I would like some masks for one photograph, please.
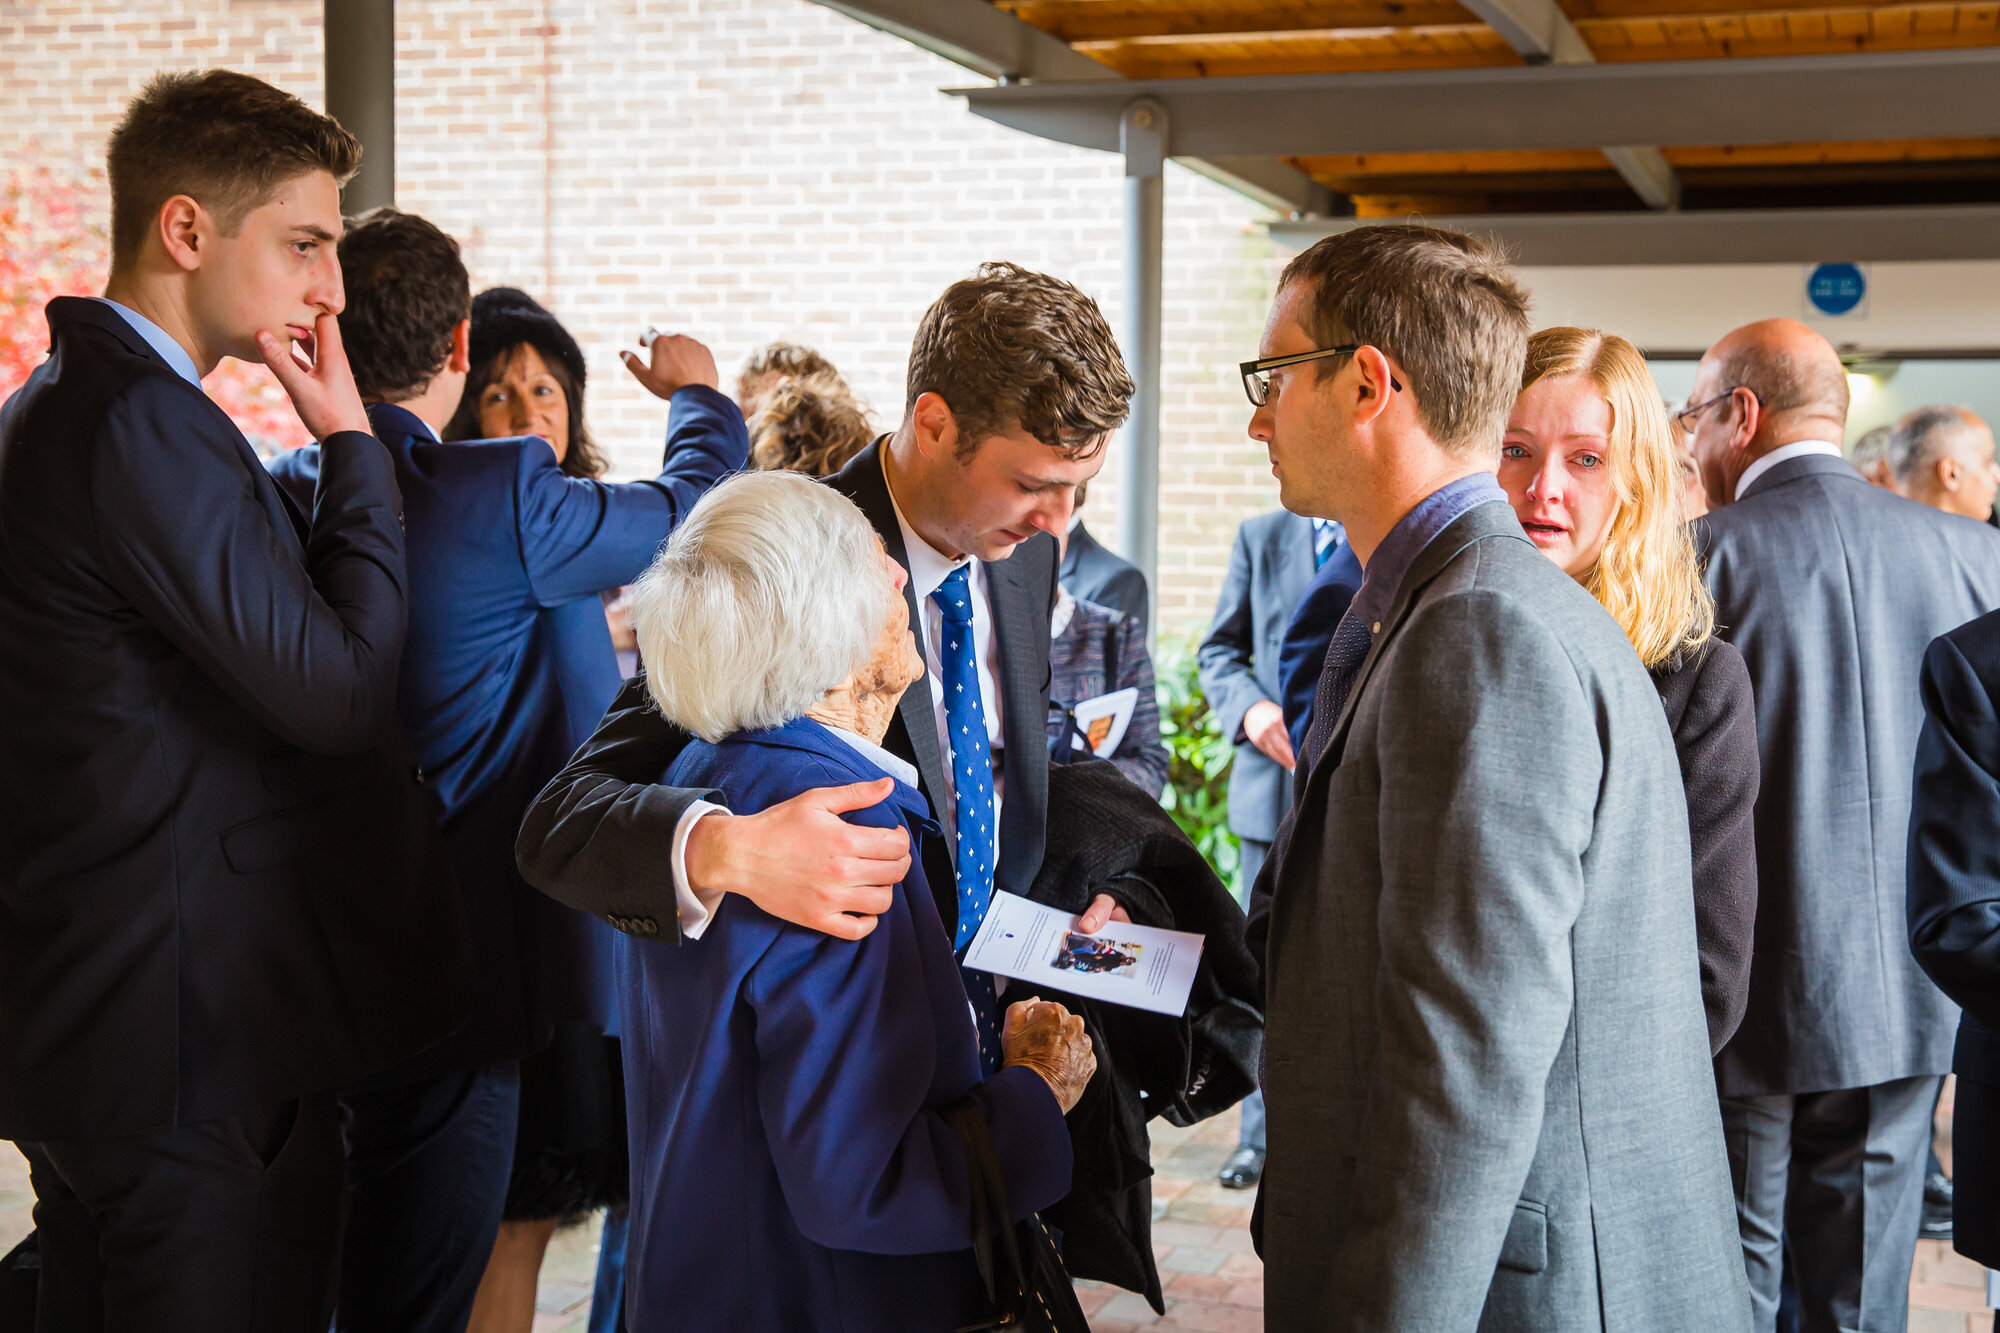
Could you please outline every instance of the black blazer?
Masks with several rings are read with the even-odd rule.
[[[468,1000],[465,929],[423,789],[392,712],[406,609],[399,494],[387,451],[367,433],[330,436],[314,521],[308,527],[220,408],[169,368],[112,308],[88,299],[57,298],[48,308],[53,354],[0,411],[0,708],[8,733],[0,752],[0,854],[0,1137],[33,1140],[121,1135],[217,1118],[360,1080],[444,1036],[462,1017]]]
[[[1068,533],[1059,568],[1060,583],[1075,597],[1137,617],[1142,640],[1149,625],[1149,591],[1145,576],[1138,568],[1102,546],[1080,520]]]
[[[1739,652],[1726,642],[1712,637],[1702,648],[1652,672],[1672,733],[1688,806],[1697,940],[1702,992],[1712,1055],[1720,1051],[1739,1025],[1747,1004],[1757,899],[1757,871],[1753,812],[1760,776],[1754,704],[1748,671]]]
[[[1926,651],[1919,680],[1925,714],[1916,754],[1908,846],[1907,921],[1911,951],[1920,967],[1961,1010],[1952,1067],[1959,1076],[1954,1248],[1990,1266],[2000,1265],[2000,1160],[1992,1116],[2000,1099],[2000,613],[1990,613],[1936,639]]]
[[[715,793],[656,785],[690,738],[653,708],[642,674],[626,681],[598,729],[529,807],[515,850],[527,881],[559,901],[602,917],[617,928],[646,939],[678,936],[678,918],[669,860],[676,825],[688,806]],[[1048,758],[1045,735],[1050,685],[1050,625],[1056,586],[1057,547],[1054,538],[1038,534],[1001,562],[986,564],[1000,663],[1004,772],[996,888],[1025,896],[1042,863],[1048,800]],[[924,796],[936,809],[945,774],[928,687],[920,681],[905,693],[882,744],[917,767]],[[879,439],[828,480],[866,514],[892,558],[907,566],[906,552],[882,470]],[[948,935],[957,925],[953,840],[938,837],[925,842],[924,868]],[[905,588],[913,625],[921,623],[913,590]]]

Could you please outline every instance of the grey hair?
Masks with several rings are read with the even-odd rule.
[[[652,698],[666,718],[711,744],[737,732],[772,728],[799,717],[868,660],[899,595],[882,573],[879,537],[853,502],[824,484],[795,473],[776,471],[740,474],[717,485],[688,514],[631,590],[631,615]]]
[[[1867,475],[1888,456],[1892,432],[1890,427],[1885,425],[1872,428],[1860,436],[1854,445],[1850,454],[1850,461],[1857,470]]]
[[[1899,484],[1907,487],[1923,474],[1933,469],[1938,460],[1955,450],[1960,440],[1978,429],[1974,421],[1964,409],[1952,406],[1930,405],[1913,409],[1898,420],[1891,433],[1887,454],[1892,471]]]

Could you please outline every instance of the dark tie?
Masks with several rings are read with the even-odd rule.
[[[1328,648],[1323,669],[1317,682],[1311,719],[1301,757],[1301,780],[1295,789],[1303,791],[1303,777],[1324,752],[1343,711],[1356,678],[1370,648],[1372,637],[1370,626],[1351,605],[1337,626]]]
[[[957,927],[954,948],[962,951],[976,933],[988,909],[994,881],[994,797],[989,741],[979,688],[968,564],[952,571],[931,595],[941,611],[941,642],[938,653],[950,746],[949,761],[957,797],[955,826]],[[1000,1052],[997,1001],[990,976],[961,968],[979,1039],[982,1066],[988,1077],[998,1069]]]

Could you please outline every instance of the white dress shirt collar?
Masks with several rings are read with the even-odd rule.
[[[1737,482],[1733,499],[1739,499],[1755,480],[1774,467],[1791,459],[1816,455],[1829,455],[1835,457],[1845,457],[1840,445],[1818,440],[1802,440],[1780,446],[1754,461],[1744,472]]]
[[[822,726],[884,772],[913,789],[918,789],[920,780],[918,772],[914,766],[861,735],[846,728],[815,719]]]
[[[902,538],[913,596],[919,607],[925,606],[929,597],[955,569],[972,563],[969,555],[952,559],[943,555],[913,528],[889,484],[887,464],[887,447],[880,452],[884,479]]]

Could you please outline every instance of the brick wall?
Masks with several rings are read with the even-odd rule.
[[[777,337],[814,343],[847,372],[888,427],[899,414],[907,344],[918,315],[943,286],[986,258],[1007,258],[1069,278],[1097,297],[1116,327],[1120,305],[1122,179],[1117,158],[1042,142],[977,120],[937,89],[979,81],[963,69],[803,0],[604,0],[598,3],[469,3],[465,0],[401,0],[398,6],[398,201],[460,237],[477,287],[506,281],[536,293],[570,325],[589,356],[591,428],[628,476],[655,459],[665,411],[622,371],[615,352],[649,322],[708,340],[729,375],[753,347]],[[1163,629],[1204,625],[1236,521],[1276,504],[1262,449],[1242,434],[1248,416],[1233,365],[1253,352],[1278,263],[1254,205],[1190,172],[1168,167],[1160,589]],[[11,163],[27,150],[82,174],[101,159],[103,140],[123,104],[152,71],[221,64],[249,70],[321,105],[320,0],[123,0],[119,3],[0,3],[0,150]],[[1092,528],[1115,543],[1116,450],[1089,509]]]

